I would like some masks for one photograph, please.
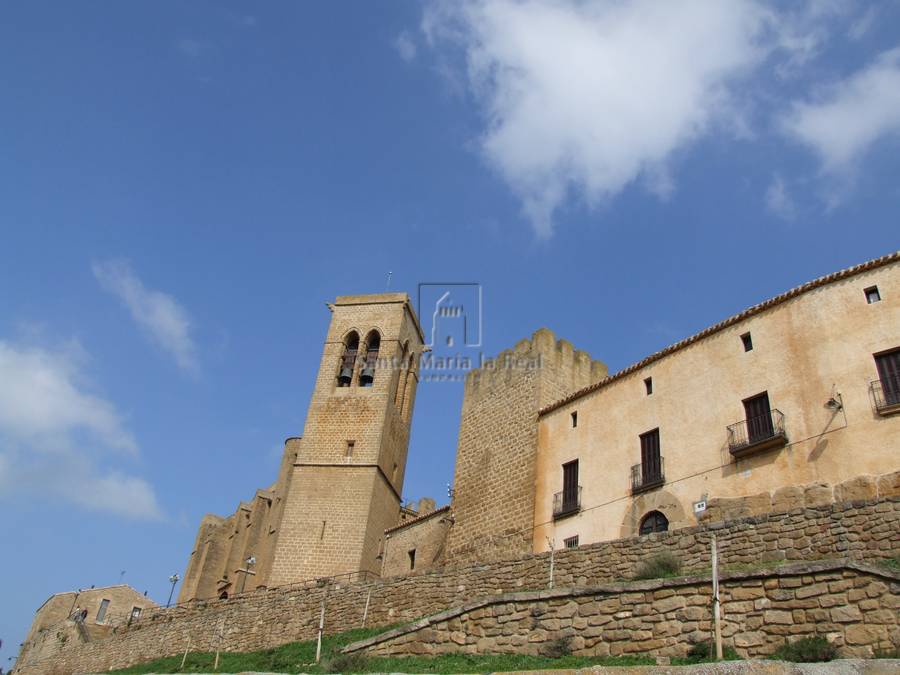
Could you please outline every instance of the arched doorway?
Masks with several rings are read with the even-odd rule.
[[[660,511],[651,511],[643,517],[640,524],[639,531],[640,536],[656,532],[664,532],[668,530],[669,521]]]

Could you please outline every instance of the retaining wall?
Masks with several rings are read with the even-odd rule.
[[[469,603],[346,647],[344,653],[361,652],[376,656],[434,655],[457,653],[507,653],[548,655],[559,648],[561,640],[574,655],[617,656],[631,654],[685,656],[692,645],[712,638],[712,593],[710,577],[693,577],[610,584],[589,588],[566,588],[505,594]],[[900,605],[900,573],[847,560],[789,564],[774,570],[723,573],[720,588],[722,641],[746,658],[770,655],[788,639],[819,635],[836,645],[844,656],[871,657],[880,651],[896,650],[900,643],[898,612]]]
[[[29,675],[44,673],[96,672],[154,658],[182,653],[190,643],[191,650],[249,651],[315,637],[322,598],[326,601],[326,631],[332,634],[362,625],[367,596],[369,600],[367,625],[384,625],[413,620],[472,600],[505,593],[547,588],[550,554],[539,554],[503,562],[439,570],[373,582],[258,591],[224,600],[198,601],[167,609],[150,610],[129,626],[120,626],[109,638],[85,643],[77,639],[58,640],[56,627],[49,627],[24,646],[14,671]],[[660,551],[672,551],[688,570],[709,567],[710,535],[716,533],[723,567],[782,560],[797,561],[843,557],[872,561],[900,556],[900,495],[877,500],[848,502],[752,517],[597,544],[555,553],[555,582],[558,587],[590,587],[631,577],[640,561]]]

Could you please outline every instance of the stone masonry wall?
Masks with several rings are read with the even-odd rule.
[[[503,562],[448,569],[366,583],[324,586],[308,585],[250,593],[225,600],[201,601],[168,609],[148,610],[139,620],[101,641],[86,643],[69,640],[51,656],[35,657],[26,644],[15,670],[24,674],[94,672],[185,651],[190,640],[192,650],[248,651],[315,637],[321,600],[326,599],[326,632],[334,633],[361,626],[367,596],[370,601],[367,625],[386,625],[429,615],[482,597],[547,588],[550,554],[537,554]],[[639,562],[656,553],[669,550],[679,557],[687,570],[709,567],[710,536],[716,533],[722,566],[749,565],[771,560],[804,561],[829,558],[849,558],[872,561],[900,556],[900,495],[876,500],[835,504],[747,518],[591,545],[555,553],[555,584],[559,587],[589,587],[631,577]]]
[[[445,507],[426,514],[406,526],[399,526],[388,531],[385,536],[381,577],[393,577],[433,568],[436,562],[441,556],[445,548],[448,530],[450,526],[449,508]],[[410,551],[415,551],[415,568],[411,567]]]
[[[541,407],[607,376],[606,366],[564,340],[557,340],[552,332],[544,328],[534,333],[530,340],[522,340],[511,350],[503,352],[484,367],[472,370],[466,377],[455,469],[452,508],[456,523],[449,535],[446,558],[451,565],[516,557],[531,550],[531,532],[534,521],[534,494],[538,427],[537,412]]]
[[[344,653],[364,651],[375,656],[433,655],[455,653],[487,653],[546,654],[564,640],[574,655],[616,656],[630,654],[685,656],[692,645],[712,639],[712,590],[709,576],[609,584],[594,588],[569,588],[513,593],[482,599],[346,647]],[[878,567],[838,561],[785,565],[782,569],[722,574],[720,579],[721,629],[724,645],[734,647],[742,658],[769,656],[787,640],[816,635],[825,637],[839,648],[842,656],[868,657],[900,646],[898,614],[900,607],[900,573]]]

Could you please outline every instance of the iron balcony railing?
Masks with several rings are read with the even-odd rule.
[[[636,464],[631,467],[631,473],[632,493],[634,494],[654,489],[665,483],[664,462],[664,457],[659,457],[658,465],[650,463],[648,464]]]
[[[900,411],[900,376],[892,376],[884,379],[872,381],[870,385],[877,413],[884,414]]]
[[[753,452],[782,445],[787,442],[785,427],[784,415],[777,409],[772,409],[766,414],[740,421],[727,427],[729,451],[735,456],[739,456]]]
[[[581,507],[581,499],[582,487],[577,485],[577,489],[570,489],[554,494],[553,503],[553,518],[556,519],[577,513]]]

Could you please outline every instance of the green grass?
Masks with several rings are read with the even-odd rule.
[[[343,656],[339,652],[343,646],[390,629],[386,628],[356,630],[324,637],[321,664],[315,664],[316,640],[291,643],[271,649],[244,653],[220,653],[218,672],[226,673],[253,671],[292,673],[305,672],[309,673],[348,672],[360,673],[381,672],[432,673],[469,673],[560,668],[580,668],[595,665],[653,665],[655,658],[643,656],[611,657],[586,657],[566,656],[554,658],[513,654],[481,655],[454,654],[432,657],[367,657],[356,655]],[[182,655],[158,659],[111,672],[125,674],[162,673],[213,673],[214,653],[192,652],[188,654],[184,670],[180,669]]]
[[[878,564],[891,570],[896,572],[900,572],[900,557],[895,557],[893,558],[880,560]]]

